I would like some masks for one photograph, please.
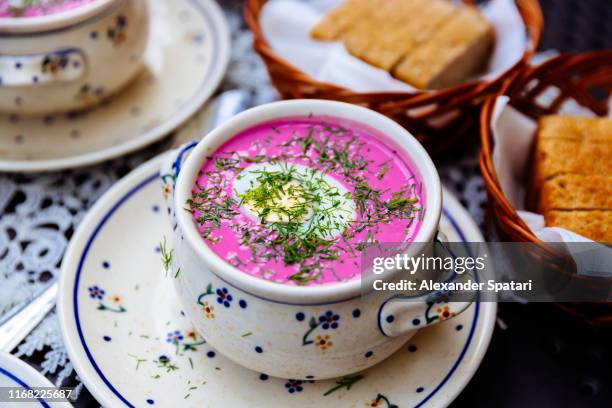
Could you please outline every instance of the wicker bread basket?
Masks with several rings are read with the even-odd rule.
[[[539,241],[502,192],[493,163],[493,136],[490,124],[494,113],[495,99],[503,94],[510,98],[510,105],[526,115],[536,120],[543,115],[557,113],[564,102],[572,99],[601,117],[608,114],[608,99],[612,91],[612,51],[601,51],[577,55],[571,54],[560,55],[537,66],[529,67],[518,73],[514,79],[505,81],[500,90],[485,102],[480,117],[480,127],[482,147],[480,158],[480,167],[488,196],[487,217],[499,239],[506,241],[530,242],[545,246],[543,242]],[[596,325],[612,326],[612,303],[565,303],[557,305],[562,309],[577,315]],[[557,87],[559,92],[550,105],[544,107],[538,103],[538,97],[551,88]],[[604,278],[578,277],[574,274],[573,279],[578,279],[587,288],[604,284]],[[572,273],[567,270],[558,273]]]
[[[485,98],[498,89],[505,79],[525,67],[539,44],[543,23],[541,10],[537,0],[515,0],[527,30],[527,46],[521,60],[497,78],[490,81],[476,81],[433,92],[397,92],[359,93],[328,83],[318,81],[295,67],[275,53],[266,42],[259,23],[260,12],[267,0],[247,0],[245,8],[245,19],[254,35],[254,48],[259,53],[266,65],[272,82],[282,97],[287,99],[304,98],[330,99],[363,105],[388,116],[407,128],[420,140],[430,153],[439,153],[454,145],[459,141],[464,141],[463,137],[468,131],[476,129],[478,122],[478,114]],[[463,0],[468,4],[472,1]]]

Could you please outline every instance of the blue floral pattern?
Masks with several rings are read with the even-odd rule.
[[[340,316],[338,314],[334,314],[331,310],[326,311],[323,315],[319,316],[319,321],[321,324],[322,329],[326,330],[331,329],[329,328],[334,329],[338,328]]]
[[[89,294],[92,299],[103,300],[105,295],[105,291],[96,285],[93,286],[88,288],[88,290]]]
[[[303,381],[301,380],[290,379],[285,383],[285,387],[289,393],[294,393],[301,392],[303,389]]]
[[[229,293],[227,288],[223,287],[216,290],[217,299],[217,303],[224,305],[227,308],[229,308],[233,299],[232,295]]]
[[[176,344],[182,342],[184,339],[184,337],[179,330],[176,330],[172,332],[168,332],[166,341],[167,343]]]
[[[126,17],[122,15],[118,15],[115,20],[115,25],[108,27],[107,32],[107,38],[115,45],[119,45],[125,42],[127,38],[127,32],[126,34],[128,22]]]
[[[180,346],[182,346],[182,351],[197,351],[197,347],[206,343],[204,339],[199,336],[195,330],[190,330],[183,334],[180,330],[176,330],[167,333],[166,342],[175,346],[176,348],[176,354],[178,354]]]
[[[314,344],[322,351],[323,351],[332,346],[331,335],[320,336],[316,336],[316,340],[312,340],[310,337],[313,333],[319,327],[324,330],[334,330],[339,327],[340,315],[335,313],[331,310],[328,310],[317,318],[311,317],[308,323],[309,327],[302,338],[302,346]],[[303,321],[305,317],[304,313],[298,312],[295,317],[299,321]]]
[[[106,291],[98,285],[93,285],[87,288],[90,298],[95,301],[98,301],[98,305],[97,309],[101,311],[107,311],[117,313],[123,313],[128,310],[122,305],[122,298],[118,295],[114,295],[110,297],[111,304],[105,303],[104,300],[106,296]]]
[[[44,74],[49,74],[54,75],[63,70],[65,70],[68,65],[69,61],[69,56],[65,54],[61,53],[55,53],[53,54],[49,54],[44,57],[41,63],[41,72]]]
[[[229,291],[226,287],[221,287],[213,290],[212,282],[206,286],[206,291],[202,293],[198,296],[197,303],[204,308],[205,315],[209,318],[215,318],[214,307],[204,300],[206,296],[215,296],[218,304],[223,306],[226,308],[230,308],[234,299],[233,295]],[[238,301],[240,308],[245,309],[247,308],[247,303],[243,298]]]

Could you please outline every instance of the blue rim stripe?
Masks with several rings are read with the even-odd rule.
[[[437,393],[450,378],[456,370],[466,354],[475,332],[480,309],[480,293],[479,291],[475,303],[475,309],[471,327],[465,344],[457,360],[453,365],[447,374],[439,384],[419,403],[414,408],[418,408],[422,406]],[[464,233],[459,227],[457,222],[447,210],[443,208],[443,214],[449,221],[464,243],[467,242]],[[468,245],[465,245],[470,255],[472,254]],[[477,272],[475,275],[476,281],[479,281]]]
[[[183,158],[189,151],[195,147],[198,143],[197,141],[192,141],[187,143],[177,155],[177,156],[172,166],[175,172],[175,176],[177,179],[182,167]]]
[[[80,341],[89,360],[97,373],[103,381],[116,396],[128,407],[134,407],[110,382],[102,372],[96,363],[85,341],[78,311],[78,289],[80,276],[86,256],[93,242],[106,223],[120,206],[124,204],[128,199],[142,188],[159,177],[159,173],[155,173],[140,183],[125,194],[108,212],[100,222],[88,240],[80,259],[76,274],[73,295],[73,304],[74,308],[75,322]],[[197,0],[189,0],[189,3],[193,5],[207,22],[209,27],[213,27],[216,25],[201,2]],[[216,30],[211,28],[212,37],[211,41],[216,43]],[[218,57],[212,54],[211,61],[213,61]],[[215,64],[211,64],[211,69]]]
[[[16,383],[20,385],[20,386],[29,390],[32,388],[28,385],[22,380],[15,375],[8,371],[0,367],[0,374],[4,374],[4,375],[12,380]],[[37,398],[37,399],[41,405],[42,406],[46,408],[51,408],[45,401],[39,398]]]
[[[86,245],[80,258],[75,278],[73,294],[73,304],[75,317],[75,321],[80,341],[89,360],[96,371],[102,380],[117,397],[129,407],[134,407],[110,382],[105,376],[95,361],[84,338],[79,315],[78,304],[78,292],[80,277],[86,257],[95,239],[107,222],[122,205],[126,202],[136,193],[145,186],[158,178],[159,174],[155,173],[144,180],[127,192],[119,201],[115,203],[98,224],[92,234],[87,241]]]
[[[78,335],[84,350],[91,364],[94,368],[98,375],[110,390],[128,407],[134,407],[112,384],[106,377],[95,361],[93,356],[86,343],[81,325],[78,308],[78,300],[80,276],[88,253],[94,241],[107,222],[121,206],[140,190],[152,182],[158,179],[159,173],[154,173],[136,185],[118,200],[102,218],[87,241],[80,258],[76,273],[73,294],[73,304],[75,319]],[[472,341],[478,321],[480,306],[480,296],[478,296],[475,303],[475,310],[469,334],[465,344],[458,358],[449,371],[438,385],[420,402],[414,408],[420,407],[430,399],[441,389],[454,373],[462,361]],[[454,219],[448,211],[443,210],[444,214],[449,220],[464,243],[465,241],[465,236]]]

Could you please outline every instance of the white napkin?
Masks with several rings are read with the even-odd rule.
[[[260,18],[260,24],[265,38],[273,50],[296,67],[317,79],[360,92],[397,91],[416,91],[414,87],[393,78],[385,71],[370,65],[350,55],[345,49],[341,42],[325,42],[312,40],[309,35],[311,28],[329,11],[340,4],[342,0],[312,0],[307,2],[295,0],[271,0],[263,7]],[[519,61],[527,44],[524,24],[513,0],[490,0],[481,9],[482,14],[494,25],[496,33],[496,44],[487,69],[481,77],[487,79],[496,77]]]
[[[493,162],[501,188],[504,194],[523,220],[539,239],[546,242],[562,242],[566,243],[583,242],[593,243],[593,249],[598,248],[597,257],[581,256],[575,253],[573,258],[577,261],[579,274],[594,276],[612,276],[610,269],[612,262],[612,250],[585,237],[563,228],[553,227],[545,227],[544,215],[523,210],[526,193],[525,181],[530,167],[526,165],[530,159],[530,152],[537,128],[536,122],[508,105],[509,100],[508,96],[501,96],[496,101],[492,124],[494,145],[493,154]],[[560,114],[595,116],[591,111],[570,100],[561,107]],[[560,90],[552,89],[540,96],[540,103],[550,102]]]

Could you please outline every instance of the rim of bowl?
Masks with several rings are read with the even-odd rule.
[[[94,1],[70,10],[55,13],[42,16],[28,17],[0,17],[0,35],[3,33],[30,33],[50,30],[75,24],[97,14],[107,7],[112,3],[122,2],[126,0],[94,0]]]
[[[411,133],[389,118],[377,112],[357,105],[329,100],[302,99],[273,102],[246,110],[236,115],[207,134],[190,153],[183,165],[177,181],[174,199],[175,208],[182,208],[192,194],[192,188],[198,173],[204,163],[213,152],[225,142],[242,131],[267,121],[298,116],[318,115],[345,118],[371,127],[386,135],[403,150],[419,174],[421,181],[425,187],[426,205],[425,217],[408,251],[413,252],[432,240],[437,231],[442,209],[442,193],[441,184],[436,168],[427,152]],[[248,274],[229,264],[213,251],[202,239],[189,212],[185,211],[177,211],[176,216],[184,238],[194,251],[209,267],[211,271],[221,279],[247,293],[267,300],[293,304],[312,304],[340,302],[360,296],[362,279],[354,279],[350,281],[330,284],[309,286],[294,286],[270,281]],[[395,274],[386,274],[384,280],[391,279]]]

